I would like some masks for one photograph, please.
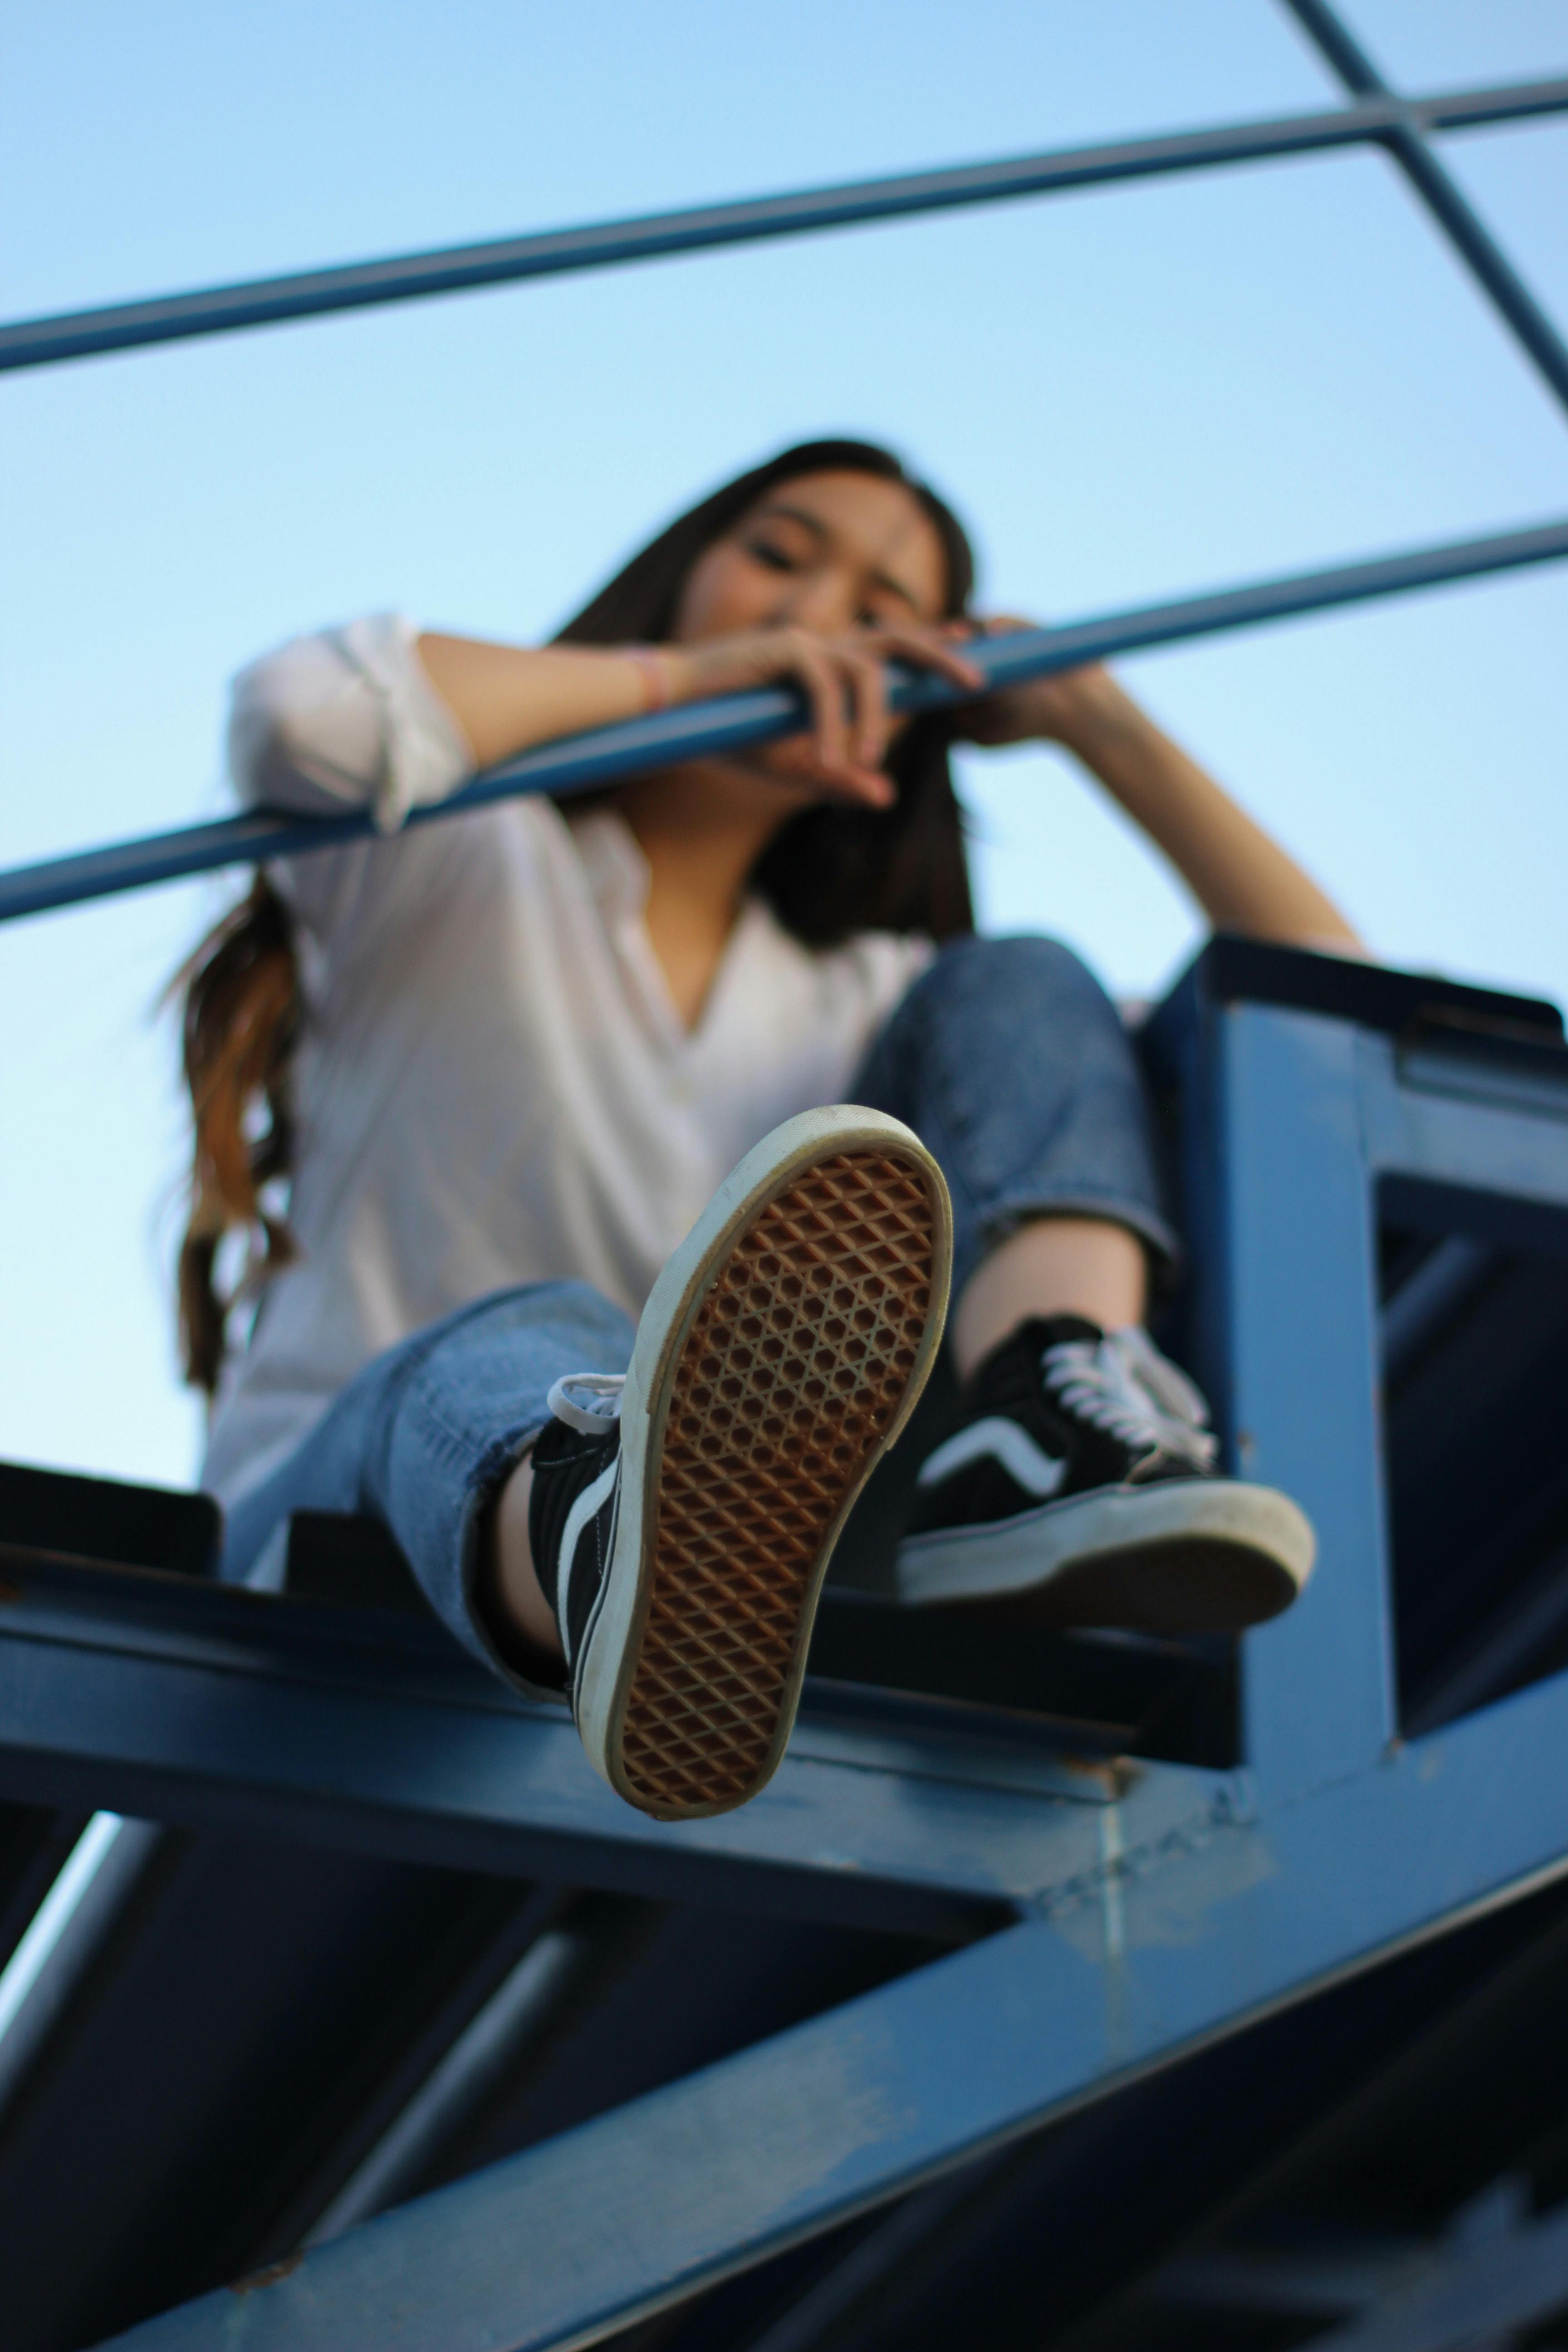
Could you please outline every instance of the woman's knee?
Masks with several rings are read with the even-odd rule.
[[[489,1293],[432,1328],[425,1336],[440,1347],[516,1346],[531,1350],[539,1346],[579,1345],[591,1352],[629,1353],[636,1328],[625,1309],[585,1282],[572,1277],[510,1286]]]
[[[1047,1076],[1058,1086],[1087,1068],[1113,1072],[1124,1082],[1134,1067],[1132,1050],[1117,1009],[1094,975],[1072,950],[1056,940],[1032,934],[994,938],[968,935],[947,943],[907,992],[874,1044],[858,1075],[858,1098],[919,1125],[919,1108],[935,1072],[963,1092],[990,1095],[1026,1068],[1034,1089]],[[1026,1040],[1031,1048],[1020,1065],[1017,1055]]]
[[[931,1012],[946,1006],[983,1013],[991,1011],[1009,1024],[1061,1025],[1078,1021],[1121,1029],[1120,1014],[1098,978],[1072,950],[1056,939],[1032,934],[989,937],[969,935],[946,944],[910,992],[911,1010],[919,998]]]

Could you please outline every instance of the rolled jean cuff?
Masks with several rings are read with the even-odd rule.
[[[468,1651],[530,1696],[554,1696],[548,1666],[538,1675],[507,1650],[507,1626],[488,1622],[481,1602],[481,1538],[486,1514],[548,1418],[548,1392],[554,1379],[580,1370],[623,1370],[630,1357],[636,1329],[625,1311],[578,1282],[518,1286],[469,1303],[384,1352],[360,1370],[291,1455],[237,1507],[230,1519],[223,1572],[229,1580],[244,1580],[258,1556],[298,1510],[370,1515],[381,1520],[396,1539],[434,1611]]]
[[[1079,1190],[1050,1191],[1036,1188],[1025,1194],[991,1202],[978,1221],[977,1244],[969,1255],[969,1263],[954,1263],[952,1288],[954,1298],[986,1254],[1028,1223],[1048,1218],[1073,1217],[1121,1225],[1143,1243],[1151,1256],[1151,1276],[1156,1286],[1163,1289],[1180,1272],[1183,1262],[1182,1244],[1170,1224],[1144,1202],[1123,1195]]]

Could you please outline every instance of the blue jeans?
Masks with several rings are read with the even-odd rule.
[[[944,1171],[954,1213],[954,1297],[990,1245],[1031,1215],[1072,1213],[1109,1219],[1137,1233],[1158,1260],[1173,1257],[1176,1244],[1162,1213],[1147,1107],[1138,1066],[1116,1010],[1082,963],[1057,942],[1027,937],[952,941],[906,994],[862,1064],[848,1098],[898,1117],[919,1134]],[[473,1302],[387,1350],[363,1369],[291,1457],[229,1514],[222,1574],[242,1581],[295,1510],[371,1514],[391,1528],[437,1613],[466,1645],[510,1680],[517,1679],[486,1632],[472,1599],[482,1522],[500,1486],[546,1419],[546,1391],[569,1371],[624,1372],[631,1356],[635,1328],[624,1312],[581,1282],[553,1281],[504,1290]]]

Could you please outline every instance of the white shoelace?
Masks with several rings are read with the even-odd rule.
[[[1162,1461],[1174,1462],[1202,1473],[1214,1468],[1218,1443],[1207,1425],[1207,1407],[1199,1391],[1155,1349],[1141,1328],[1131,1327],[1107,1335],[1102,1340],[1062,1341],[1047,1349],[1041,1362],[1047,1389],[1080,1418],[1110,1433],[1144,1455],[1130,1475],[1145,1475]]]
[[[585,1435],[603,1435],[612,1429],[619,1419],[626,1375],[577,1374],[564,1376],[553,1383],[547,1395],[547,1405],[552,1416]],[[586,1403],[574,1401],[574,1392],[598,1402]]]

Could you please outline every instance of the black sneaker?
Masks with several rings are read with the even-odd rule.
[[[620,1488],[620,1418],[626,1376],[579,1374],[556,1381],[547,1396],[552,1418],[535,1442],[529,1520],[531,1548],[539,1581],[555,1616],[571,1689],[573,1663],[580,1656],[588,1622],[602,1591],[613,1546]]]
[[[1311,1569],[1316,1541],[1306,1515],[1284,1494],[1216,1475],[1216,1446],[1202,1395],[1136,1328],[1109,1334],[1078,1316],[1028,1320],[983,1362],[966,1388],[962,1424],[922,1465],[911,1528],[897,1556],[900,1599],[919,1604],[1006,1601],[1053,1624],[1133,1627],[1162,1634],[1238,1629],[1275,1616],[1297,1598]]]
[[[625,1381],[590,1375],[558,1382],[550,1399],[554,1418],[537,1442],[530,1526],[535,1569],[560,1630],[577,1727],[594,1767],[633,1805],[663,1820],[718,1813],[747,1801],[777,1769],[795,1717],[816,1608],[830,1555],[855,1497],[911,1412],[942,1338],[951,1262],[951,1213],[937,1164],[909,1129],[875,1110],[842,1106],[806,1113],[773,1131],[732,1173],[658,1277],[641,1320]]]

